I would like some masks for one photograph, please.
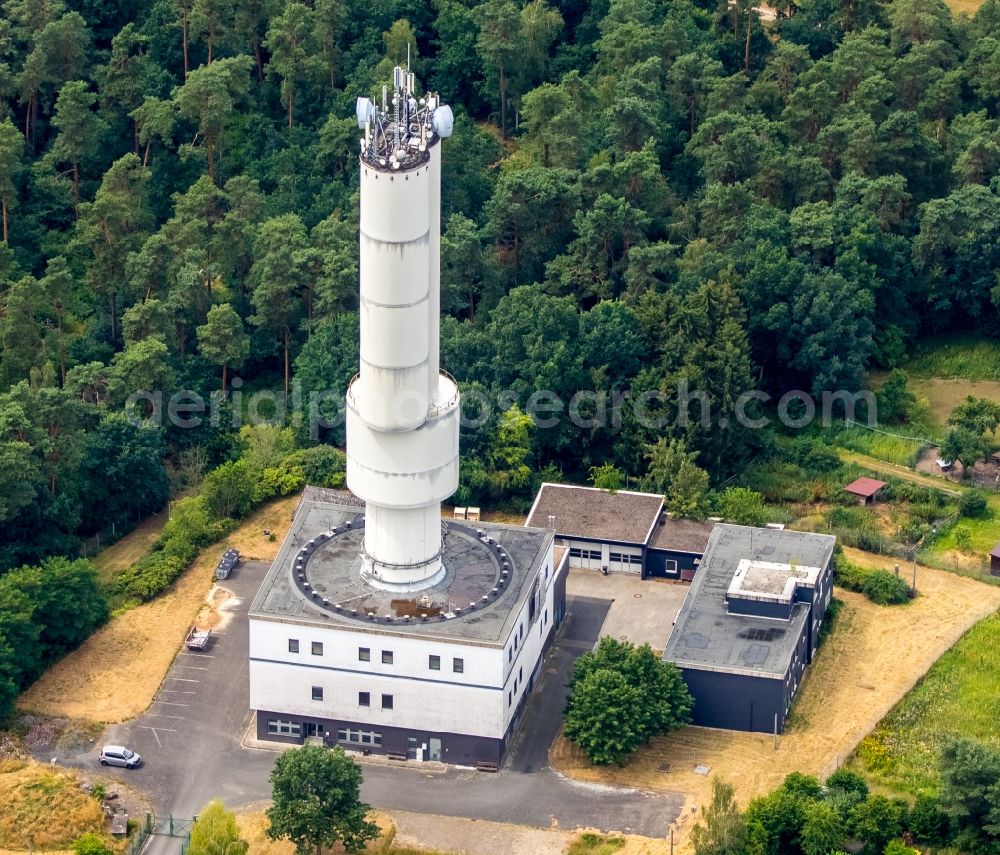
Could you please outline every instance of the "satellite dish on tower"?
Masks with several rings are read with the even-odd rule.
[[[432,121],[434,129],[438,136],[443,139],[451,136],[453,131],[454,121],[454,117],[452,109],[447,105],[440,105],[434,110]]]
[[[356,115],[359,129],[364,129],[367,122],[374,120],[376,113],[376,108],[373,102],[367,97],[362,96],[357,98],[356,105]]]

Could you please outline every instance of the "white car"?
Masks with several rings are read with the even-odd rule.
[[[140,755],[126,747],[111,745],[107,745],[102,748],[100,759],[101,766],[117,766],[132,769],[138,768],[143,762]]]

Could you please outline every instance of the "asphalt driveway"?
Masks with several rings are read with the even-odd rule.
[[[565,685],[576,657],[594,645],[611,604],[607,599],[568,597],[566,622],[547,659],[543,677],[528,704],[519,736],[509,752],[502,772],[493,774],[453,768],[364,764],[363,798],[377,808],[490,820],[544,828],[593,827],[661,838],[681,810],[683,798],[672,794],[585,785],[562,777],[548,767],[547,750],[558,728],[565,699]],[[233,807],[266,800],[270,797],[269,775],[277,752],[241,745],[252,718],[248,705],[248,608],[267,569],[267,564],[248,562],[225,583],[237,598],[229,604],[234,616],[203,653],[180,652],[150,710],[133,721],[110,728],[103,742],[124,744],[142,753],[145,767],[133,771],[109,770],[149,793],[158,816],[192,817],[214,797]],[[147,854],[178,852],[179,839],[155,836]],[[97,762],[96,751],[74,764],[92,768]]]

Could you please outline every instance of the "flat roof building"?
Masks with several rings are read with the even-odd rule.
[[[309,738],[364,752],[469,765],[500,764],[527,697],[540,675],[544,652],[565,612],[565,550],[553,550],[553,532],[500,524],[443,522],[441,559],[446,572],[441,582],[411,593],[389,591],[368,584],[362,575],[365,517],[353,496],[326,491],[301,502],[291,529],[250,607],[250,705],[256,711],[258,739],[300,743]]]
[[[782,729],[805,668],[811,663],[832,589],[834,536],[794,531],[721,524],[715,525],[700,567],[668,638],[663,658],[678,665],[695,700],[693,722],[699,725],[739,730],[770,732]]]

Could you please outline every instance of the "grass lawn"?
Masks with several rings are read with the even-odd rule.
[[[923,790],[934,790],[938,783],[938,755],[942,744],[949,736],[962,735],[976,738],[1000,747],[1000,735],[996,727],[1000,711],[1000,617],[995,614],[978,623],[951,649],[938,660],[923,679],[900,702],[861,745],[852,763],[854,767],[880,785],[905,793],[915,794]]]
[[[859,426],[844,429],[836,435],[836,444],[859,453],[904,467],[911,467],[915,465],[921,451],[933,437],[926,436],[926,432],[920,429],[904,425],[888,427],[887,431],[897,436],[892,436]]]
[[[1000,380],[1000,342],[981,337],[956,335],[932,338],[918,345],[911,360],[902,367],[913,377],[960,378],[968,380]],[[979,6],[978,2],[965,2],[957,0],[949,4],[953,7],[960,5]]]
[[[7,759],[0,762],[0,850],[66,851],[75,839],[86,832],[105,835],[104,815],[97,800],[80,789],[76,773],[52,768],[30,761]]]

